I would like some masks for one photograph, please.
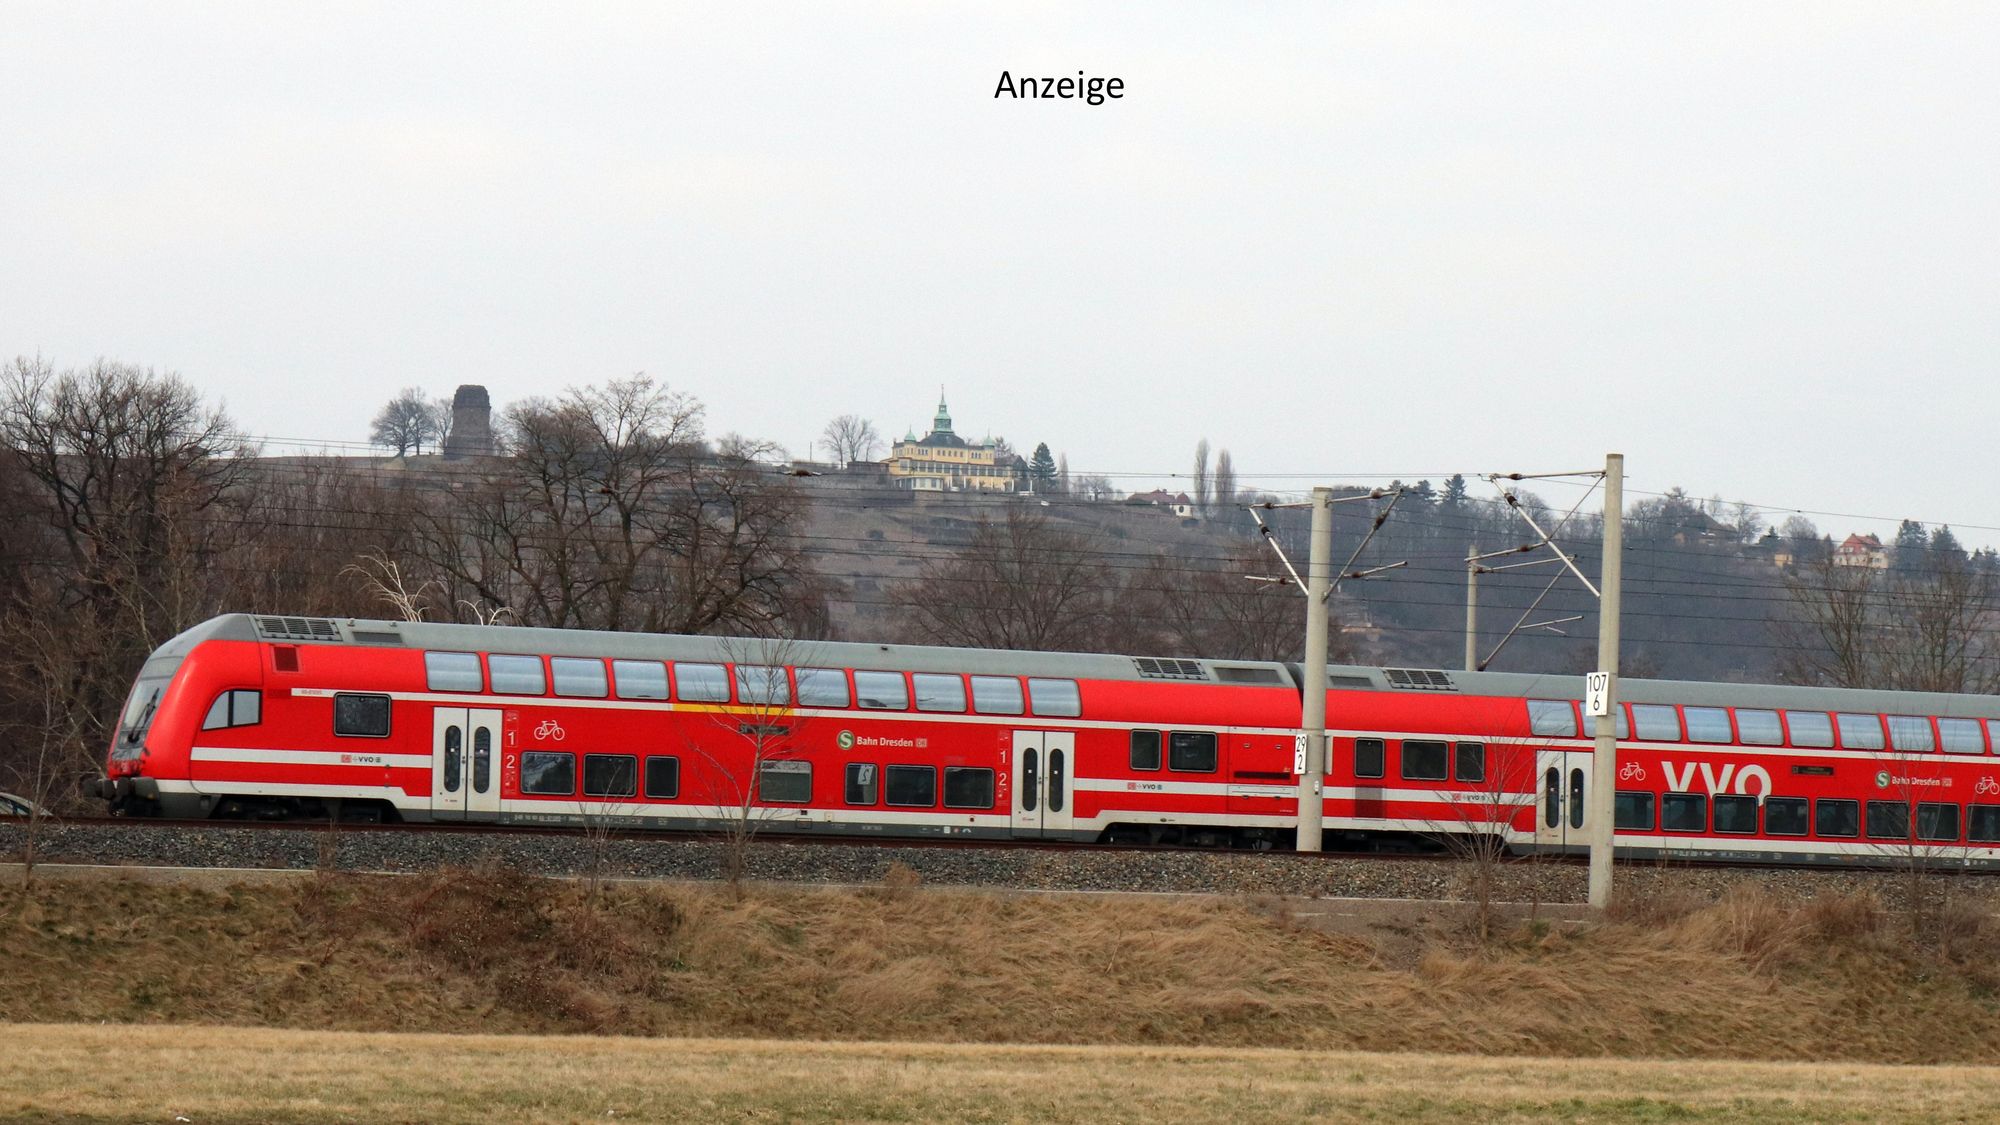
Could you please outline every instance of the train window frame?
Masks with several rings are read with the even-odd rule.
[[[1136,772],[1156,772],[1163,768],[1163,735],[1159,730],[1135,729],[1129,732],[1129,768]],[[1142,743],[1150,740],[1150,752],[1142,758]],[[1142,764],[1149,759],[1151,764]]]
[[[1671,704],[1635,703],[1631,705],[1634,736],[1635,740],[1657,742],[1683,742],[1681,721],[1676,707]]]
[[[337,737],[386,739],[391,736],[393,724],[393,708],[390,695],[380,693],[364,693],[340,692],[333,695],[333,732]],[[343,715],[343,704],[350,708],[361,703],[379,704],[380,710],[379,730],[372,722],[360,728],[343,729],[343,717],[351,722],[357,716],[351,709]]]
[[[1886,748],[1886,737],[1882,714],[1843,712],[1833,714],[1841,749],[1880,751]],[[1873,738],[1872,744],[1867,740],[1871,731]]]
[[[1026,680],[1030,711],[1037,717],[1077,718],[1082,716],[1080,686],[1076,680],[1031,677]]]
[[[736,703],[742,706],[784,708],[792,706],[792,689],[787,669],[781,665],[738,663],[732,667],[732,679]]]
[[[1763,817],[1765,834],[1772,836],[1802,837],[1807,836],[1811,827],[1812,817],[1809,800],[1804,797],[1779,797],[1765,796],[1764,801]],[[1773,816],[1779,810],[1784,810],[1784,817]]]
[[[479,693],[484,691],[485,684],[484,671],[477,652],[441,651],[426,651],[424,655],[427,689],[432,692]]]
[[[1898,753],[1922,753],[1935,752],[1937,746],[1936,735],[1928,716],[1890,714],[1884,717],[1888,730],[1889,746]]]
[[[898,763],[883,766],[881,793],[886,807],[931,809],[938,805],[938,772],[936,766]],[[917,787],[914,792],[909,788],[913,785]]]
[[[1816,838],[1839,839],[1859,839],[1861,821],[1860,804],[1858,800],[1845,798],[1813,798],[1812,833]],[[1844,814],[1845,831],[1839,830],[1838,826],[1832,829],[1826,826],[1831,814]]]
[[[612,673],[617,699],[664,701],[670,699],[670,692],[667,668],[664,662],[623,659],[612,660]]]
[[[1868,839],[1901,842],[1911,841],[1914,824],[1910,802],[1900,801],[1871,800],[1866,802],[1864,832]],[[1894,823],[1898,820],[1902,823],[1899,831]],[[1878,829],[1878,813],[1883,820]]]
[[[547,676],[543,658],[539,655],[502,653],[487,655],[488,679],[492,693],[522,696],[540,696],[547,694]]]
[[[1661,796],[1661,831],[1682,834],[1705,834],[1709,832],[1708,809],[1708,795],[1699,793],[1669,792]],[[1674,814],[1691,809],[1698,810],[1699,827],[1687,827],[1683,822],[1688,818]]]
[[[954,673],[930,673],[920,672],[911,674],[911,687],[917,710],[932,713],[966,713],[968,698],[964,675]],[[949,684],[951,691],[940,693]]]
[[[576,790],[577,776],[576,754],[566,751],[536,751],[522,752],[519,767],[519,792],[525,796],[573,796]],[[567,785],[561,789],[535,787],[542,783],[545,775],[561,766]]]
[[[945,766],[942,799],[944,807],[950,809],[991,810],[997,801],[996,771],[988,767],[958,766]],[[974,789],[974,797],[968,798],[964,791],[968,784],[984,787]],[[954,799],[954,781],[958,782],[958,797]],[[976,795],[984,794],[984,803],[977,803]]]
[[[1753,836],[1759,833],[1759,798],[1754,795],[1728,794],[1715,794],[1710,798],[1711,812],[1711,831],[1717,835]],[[1742,818],[1747,809],[1748,827],[1742,827]],[[1725,809],[1728,814],[1728,821],[1725,827]]]
[[[643,781],[645,797],[650,800],[674,800],[679,798],[681,774],[679,757],[672,755],[650,755],[645,758]],[[671,785],[655,785],[655,768],[656,764],[666,768],[662,771],[670,773]]]
[[[1966,811],[1966,838],[1968,843],[2000,843],[2000,804],[1974,803],[1968,805]]]
[[[901,672],[856,669],[853,673],[853,683],[857,705],[860,709],[907,711],[910,706],[910,687],[907,677]],[[895,686],[895,702],[891,703],[886,696],[880,694],[880,690],[893,682]]]
[[[574,698],[608,698],[610,688],[605,662],[602,658],[550,657],[550,679],[555,696]]]
[[[1384,779],[1386,774],[1387,741],[1381,738],[1363,737],[1354,740],[1354,771],[1357,779]]]
[[[1614,831],[1637,831],[1652,832],[1656,830],[1656,796],[1650,791],[1614,791]],[[1632,810],[1643,810],[1643,823],[1628,813]]]
[[[1025,715],[1026,703],[1024,690],[1020,678],[1011,676],[970,675],[972,707],[975,713],[994,715]]]
[[[1566,700],[1527,699],[1531,736],[1578,738],[1580,729],[1575,702]]]
[[[581,774],[582,795],[586,797],[607,798],[634,798],[638,792],[638,759],[634,754],[583,753]],[[617,772],[620,768],[619,763],[623,763],[625,788],[615,789],[608,785],[594,785],[594,780],[615,782],[621,779]],[[593,778],[593,765],[600,771],[607,769],[614,771],[609,779],[603,777]]]
[[[1789,745],[1800,748],[1831,748],[1835,745],[1833,720],[1829,712],[1808,710],[1802,711],[1787,709],[1783,710]]]
[[[1219,767],[1219,739],[1214,731],[1176,731],[1167,732],[1167,771],[1178,773],[1214,773]],[[1186,762],[1200,763],[1205,761],[1206,764],[1182,764]]]
[[[731,674],[727,666],[719,663],[701,662],[675,662],[672,668],[674,697],[680,702],[725,703],[730,702]]]
[[[1727,744],[1735,741],[1729,710],[1723,707],[1695,706],[1682,706],[1682,717],[1688,742],[1714,744]]]
[[[1403,780],[1445,781],[1449,776],[1451,766],[1449,744],[1443,740],[1421,739],[1403,739],[1399,748],[1399,775]],[[1422,755],[1417,759],[1419,764],[1428,765],[1434,752],[1436,764],[1435,772],[1412,772],[1413,750]]]
[[[1917,802],[1915,814],[1915,839],[1924,843],[1958,843],[1961,838],[1964,817],[1959,804],[1947,802]],[[1949,813],[1950,834],[1943,834],[1939,825],[1939,817]],[[1929,819],[1928,831],[1926,819],[1928,815]]]
[[[873,807],[878,803],[880,795],[880,768],[875,762],[851,762],[846,764],[843,773],[843,803],[852,807]]]
[[[812,763],[795,759],[763,760],[759,763],[756,792],[757,801],[764,804],[779,805],[806,805],[812,801]],[[784,778],[786,786],[793,785],[793,778],[803,778],[804,795],[796,798],[772,795],[770,791],[772,777]]]
[[[1738,741],[1744,745],[1767,746],[1782,746],[1785,740],[1784,727],[1778,711],[1774,709],[1736,708],[1734,715]]]
[[[261,692],[254,689],[230,689],[219,693],[204,719],[201,728],[205,731],[259,725],[261,721]]]
[[[1459,741],[1453,744],[1451,768],[1453,782],[1471,784],[1480,784],[1486,781],[1486,745],[1482,742]],[[1476,767],[1468,771],[1465,767],[1469,761]]]
[[[1984,737],[1979,720],[1970,718],[1940,717],[1936,719],[1939,737],[1939,747],[1942,752],[1950,754],[1971,755],[1983,754],[1986,750]],[[1959,736],[1969,734],[1969,740]]]
[[[794,670],[796,698],[799,707],[830,709],[848,709],[852,698],[846,669],[819,667],[799,667]]]
[[[1983,725],[1985,725],[1988,742],[1994,752],[2000,753],[2000,719],[1985,719]]]

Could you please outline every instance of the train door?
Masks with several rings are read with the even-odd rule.
[[[440,707],[434,712],[432,816],[438,820],[496,820],[500,810],[499,710]]]
[[[1065,732],[1014,731],[1012,744],[1013,782],[1012,834],[1017,837],[1066,837],[1073,826],[1074,734]]]
[[[1593,759],[1591,751],[1539,750],[1537,754],[1538,808],[1535,839],[1538,845],[1562,848],[1587,846],[1587,812]]]

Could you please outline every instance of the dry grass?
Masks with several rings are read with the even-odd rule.
[[[2000,1073],[1989,1069],[1592,1060],[1562,1061],[1247,1049],[1096,1047],[969,1047],[964,1045],[357,1034],[210,1028],[129,1028],[0,1025],[0,1120],[256,1122],[830,1121],[1372,1121],[1414,1125],[1445,1121],[1984,1122],[2000,1097]]]
[[[1409,917],[1389,943],[1308,928],[1285,902],[995,895],[922,889],[908,876],[866,891],[753,891],[742,898],[705,888],[574,887],[490,869],[405,878],[319,875],[288,884],[205,889],[103,881],[0,888],[0,945],[9,955],[0,1021],[186,1023],[376,1031],[612,1033],[708,1037],[1300,1048],[1521,1055],[1844,1060],[1913,1063],[2000,1061],[2000,945],[1980,922],[1946,954],[1913,946],[1871,899],[1838,897],[1791,905],[1742,889],[1715,904],[1633,902],[1621,920],[1589,928],[1524,927],[1499,944],[1471,944],[1460,930]]]

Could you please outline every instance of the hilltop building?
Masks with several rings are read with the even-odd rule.
[[[1834,566],[1886,569],[1888,565],[1888,554],[1876,535],[1851,534],[1835,549],[1832,559]]]
[[[921,491],[964,491],[1029,492],[1027,462],[1018,456],[1001,450],[1000,444],[990,438],[976,444],[956,435],[942,392],[931,431],[919,439],[912,429],[904,439],[895,442],[886,468],[897,487]]]

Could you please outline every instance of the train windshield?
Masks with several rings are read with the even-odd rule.
[[[172,676],[143,677],[136,682],[122,715],[114,744],[113,757],[118,760],[137,758],[143,750],[143,739],[157,710],[163,692]]]

